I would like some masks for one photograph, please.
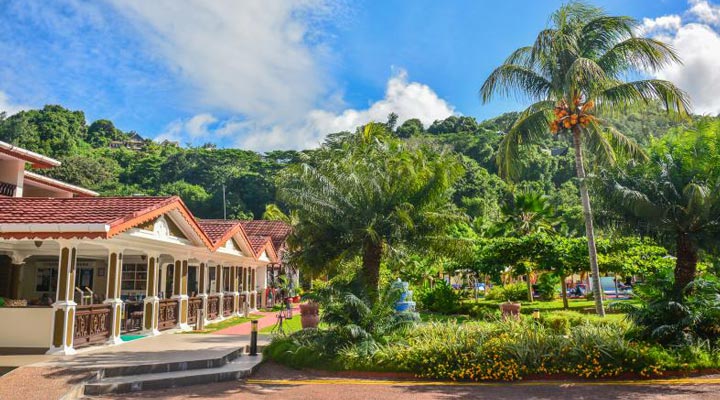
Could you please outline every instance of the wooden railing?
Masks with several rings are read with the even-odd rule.
[[[220,299],[218,295],[210,295],[207,300],[208,304],[207,305],[208,310],[207,311],[208,314],[207,317],[208,320],[213,320],[218,317],[219,311]]]
[[[172,328],[178,325],[178,308],[179,302],[175,299],[164,299],[159,301],[159,315],[158,326],[159,330],[164,330]]]
[[[188,324],[192,325],[196,324],[199,312],[202,308],[202,297],[191,297],[188,301]]]
[[[106,342],[110,336],[111,323],[112,317],[112,305],[99,304],[97,305],[78,305],[76,308],[75,319],[74,342],[74,347],[80,347],[93,344]]]
[[[226,316],[225,317],[229,316],[233,313],[233,309],[234,297],[230,294],[226,294],[223,298],[223,316]]]
[[[0,182],[0,196],[14,197],[16,189],[16,185],[4,182]]]

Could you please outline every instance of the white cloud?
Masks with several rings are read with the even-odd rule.
[[[31,108],[30,106],[18,104],[11,101],[10,97],[3,91],[0,91],[0,112],[5,112],[7,116],[12,115],[20,111]]]
[[[180,0],[110,0],[115,7],[132,21],[148,40],[152,50],[195,87],[200,101],[208,107],[241,114],[246,117],[269,123],[301,118],[328,89],[320,60],[323,54],[323,46],[317,35],[314,23],[331,8],[324,0],[280,1]]]
[[[297,149],[317,147],[328,133],[353,130],[359,126],[372,121],[384,122],[390,113],[396,113],[400,123],[411,118],[419,118],[426,126],[438,119],[442,119],[456,113],[454,107],[441,98],[428,85],[408,81],[407,73],[403,70],[399,70],[388,80],[384,97],[374,102],[364,109],[346,109],[335,112],[321,109],[310,110],[300,122],[272,124],[260,124],[254,121],[231,119],[220,122],[210,114],[199,114],[187,120],[173,121],[158,139],[178,140],[183,137],[190,137],[195,145],[204,141],[226,137],[236,137],[235,144],[242,148],[264,151],[275,149]]]
[[[707,1],[699,0],[691,0],[690,3],[693,6],[688,10],[688,14],[692,15],[698,18],[700,22],[720,27],[720,6],[712,4]]]
[[[693,105],[693,111],[702,114],[720,114],[720,67],[720,35],[717,29],[720,28],[720,7],[707,1],[699,0],[691,0],[689,4],[690,8],[682,15],[672,15],[651,19],[644,19],[640,32],[650,36],[659,38],[673,46],[684,63],[671,65],[656,73],[657,78],[670,80],[690,95]]]

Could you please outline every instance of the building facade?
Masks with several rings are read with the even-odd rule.
[[[275,270],[280,269],[285,239],[291,231],[287,225],[273,221],[196,220],[179,197],[100,197],[97,193],[25,170],[27,164],[37,168],[50,168],[60,164],[55,160],[0,142],[0,295],[5,301],[0,310],[0,324],[6,328],[0,338],[0,349],[70,354],[81,346],[121,343],[123,335],[156,335],[168,330],[185,329],[254,311],[267,303],[268,288]]]

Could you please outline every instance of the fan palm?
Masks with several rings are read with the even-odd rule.
[[[534,233],[545,233],[554,232],[554,213],[548,201],[548,197],[540,193],[534,192],[517,193],[512,200],[501,207],[501,211],[504,217],[501,223],[500,227],[505,231],[505,235],[522,237]]]
[[[501,142],[497,159],[500,173],[507,178],[515,178],[518,173],[520,144],[539,140],[549,133],[571,137],[575,153],[575,163],[584,215],[594,290],[596,294],[601,294],[590,199],[587,186],[583,149],[588,150],[597,162],[613,164],[618,153],[641,158],[644,154],[637,144],[607,124],[600,116],[605,112],[649,102],[661,102],[666,109],[684,114],[689,107],[686,95],[669,81],[651,79],[626,82],[625,77],[644,71],[653,71],[680,60],[671,47],[657,40],[634,36],[637,21],[629,17],[607,15],[601,9],[579,2],[571,2],[558,9],[550,18],[550,27],[541,31],[532,45],[520,48],[513,52],[504,63],[493,71],[480,89],[481,99],[486,102],[496,95],[516,94],[530,99],[534,103],[521,113]],[[597,314],[604,315],[601,296],[595,295]]]
[[[457,157],[446,151],[418,142],[404,142],[390,135],[383,124],[369,124],[355,133],[331,137],[330,141],[304,162],[286,169],[280,177],[279,198],[296,211],[298,220],[293,233],[294,243],[298,244],[293,257],[305,266],[323,269],[358,256],[362,257],[362,273],[367,290],[372,302],[377,298],[380,264],[387,251],[404,247],[417,248],[423,252],[434,249],[448,250],[447,245],[455,242],[447,232],[450,225],[464,218],[451,202],[451,188],[464,171]]]
[[[611,187],[612,193],[630,214],[628,220],[635,219],[648,230],[658,235],[676,249],[676,260],[673,295],[682,299],[683,292],[694,279],[696,274],[699,250],[709,250],[717,245],[717,240],[720,235],[720,121],[700,121],[695,128],[689,131],[670,134],[652,146],[650,162],[632,166],[625,171],[620,171]]]

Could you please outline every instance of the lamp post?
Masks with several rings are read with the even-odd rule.
[[[252,320],[251,322],[250,355],[253,356],[257,356],[257,349],[258,327],[258,321],[256,320]]]

